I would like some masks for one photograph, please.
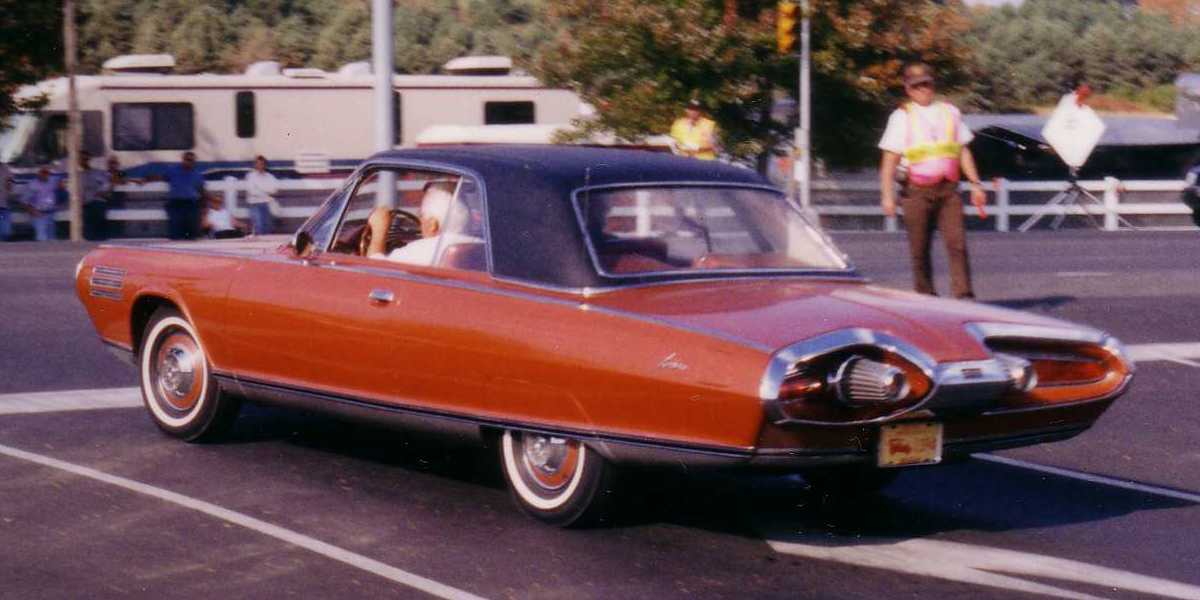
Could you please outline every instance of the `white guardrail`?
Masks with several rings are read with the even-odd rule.
[[[241,178],[227,177],[220,181],[208,181],[205,185],[206,192],[223,194],[226,206],[232,209],[235,216],[244,219],[249,218],[249,211],[240,200],[244,196],[245,184]],[[279,193],[296,192],[331,192],[341,187],[345,179],[331,178],[327,179],[282,179],[278,181]],[[107,219],[111,221],[166,221],[166,213],[164,208],[116,208],[107,210]],[[169,189],[166,182],[150,182],[117,186],[114,190],[128,194],[155,196],[164,200]],[[315,213],[319,205],[277,207],[274,213],[277,218],[306,218]],[[56,221],[64,222],[70,220],[69,209],[60,207],[55,214]],[[14,224],[28,222],[28,216],[18,210],[14,210],[12,216]],[[13,197],[20,198],[22,193],[20,185],[14,190]]]
[[[984,183],[983,187],[988,194],[987,214],[995,218],[995,230],[1005,232],[1012,230],[1013,217],[1029,217],[1041,213],[1050,219],[1060,215],[1081,216],[1088,214],[1098,217],[1105,230],[1112,231],[1119,229],[1119,217],[1130,216],[1191,215],[1190,208],[1178,200],[1167,202],[1122,202],[1122,196],[1127,193],[1140,192],[1182,192],[1187,184],[1182,180],[1136,180],[1124,181],[1111,177],[1100,180],[1078,180],[1078,186],[1098,196],[1100,206],[1087,202],[1053,206],[1046,206],[1049,196],[1042,202],[1015,204],[1010,203],[1012,193],[1031,192],[1054,194],[1066,190],[1070,184],[1064,181],[1012,181],[1001,178]],[[881,189],[877,180],[844,181],[825,180],[813,182],[813,192],[848,192],[871,193],[877,198]],[[856,216],[883,217],[882,208],[876,203],[865,205],[842,205],[814,203],[813,210],[820,216]],[[885,217],[884,226],[887,231],[898,231],[898,218]],[[975,214],[975,208],[965,203],[964,214]],[[960,186],[960,192],[967,192],[970,188],[965,183]]]
[[[994,218],[996,231],[1008,232],[1012,227],[1014,217],[1029,217],[1039,213],[1051,218],[1061,215],[1081,216],[1087,213],[1099,218],[1105,230],[1118,230],[1120,216],[1190,215],[1192,210],[1177,200],[1166,202],[1122,202],[1122,195],[1131,192],[1181,193],[1187,184],[1182,180],[1140,180],[1122,181],[1112,177],[1101,180],[1082,180],[1077,183],[1084,189],[1095,194],[1101,202],[1098,206],[1089,202],[1048,207],[1042,202],[1011,204],[1012,193],[1032,192],[1053,194],[1067,189],[1069,183],[1062,181],[1014,181],[996,179],[984,184],[988,197],[987,213]],[[884,217],[877,202],[865,204],[840,204],[817,201],[812,205],[816,215],[832,217]],[[871,194],[871,198],[878,198],[879,184],[874,180],[822,180],[813,182],[813,192]],[[239,178],[228,177],[223,180],[208,182],[205,187],[209,192],[222,193],[227,204],[239,218],[248,218],[248,211],[240,202],[245,183]],[[342,186],[343,179],[279,179],[279,193],[298,192],[330,192]],[[166,221],[165,211],[161,208],[118,208],[107,211],[110,221]],[[163,197],[168,189],[165,182],[121,185],[116,189],[122,192]],[[318,207],[314,205],[280,206],[274,216],[281,218],[308,218]],[[898,218],[885,216],[884,230],[898,231]],[[57,221],[69,221],[68,210],[59,210],[56,214]],[[19,211],[14,211],[13,222],[27,222],[27,217]],[[966,214],[974,214],[974,208],[968,204],[963,207]],[[964,192],[968,190],[965,184],[959,188]]]

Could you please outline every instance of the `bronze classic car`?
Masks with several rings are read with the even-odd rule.
[[[633,151],[553,147],[473,147],[388,151],[366,161],[285,246],[236,241],[100,247],[82,259],[75,279],[79,296],[103,340],[137,364],[146,408],[162,431],[188,441],[216,437],[232,423],[243,400],[288,405],[492,440],[517,505],[540,520],[566,525],[600,515],[614,471],[630,464],[801,472],[813,483],[848,491],[882,487],[899,468],[937,463],[977,452],[1064,439],[1085,431],[1129,384],[1133,370],[1118,341],[1101,332],[1052,319],[972,303],[939,299],[870,285],[780,192],[751,171],[715,163]]]

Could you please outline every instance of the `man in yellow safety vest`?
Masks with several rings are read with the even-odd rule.
[[[905,175],[903,193],[904,222],[908,233],[915,291],[936,296],[932,275],[930,248],[933,228],[939,229],[945,243],[950,265],[952,295],[957,298],[973,298],[962,202],[957,190],[962,171],[970,183],[970,198],[980,217],[984,219],[986,199],[968,143],[974,138],[958,109],[949,103],[934,100],[934,79],[931,67],[923,63],[912,63],[903,68],[903,81],[909,102],[892,113],[879,146],[883,153],[881,169],[881,205],[886,216],[896,215],[895,185],[898,166]]]
[[[683,155],[705,160],[711,160],[716,158],[715,150],[716,144],[716,126],[714,121],[703,116],[700,102],[694,98],[688,103],[684,116],[676,120],[672,125],[670,134],[674,141],[679,152]]]

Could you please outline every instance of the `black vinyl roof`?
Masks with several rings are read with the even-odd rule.
[[[582,188],[628,184],[693,183],[770,185],[754,171],[714,161],[705,161],[646,151],[568,146],[498,145],[406,149],[379,153],[367,160],[366,165],[394,163],[468,171],[478,175],[485,190],[494,274],[499,276],[570,288],[610,286],[594,269],[571,200],[571,193]]]
[[[683,181],[712,181],[761,184],[766,182],[753,171],[716,161],[703,161],[657,152],[563,145],[466,145],[387,151],[376,154],[370,161],[398,160],[434,161],[460,165],[475,171],[487,179],[526,176],[556,181],[565,188],[576,189],[586,185],[595,186],[637,182]]]

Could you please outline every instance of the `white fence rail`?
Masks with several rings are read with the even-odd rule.
[[[1079,186],[1097,196],[1102,204],[1081,203],[1047,208],[1044,203],[1013,204],[1010,199],[1014,192],[1037,192],[1054,194],[1066,190],[1070,184],[1064,181],[1011,181],[999,178],[983,185],[988,195],[987,214],[995,217],[995,230],[1006,232],[1012,230],[1014,217],[1030,217],[1044,211],[1047,217],[1053,218],[1059,215],[1080,216],[1087,214],[1100,218],[1105,230],[1113,231],[1119,228],[1119,216],[1191,215],[1191,210],[1180,201],[1162,202],[1121,202],[1124,195],[1137,192],[1180,193],[1187,187],[1183,180],[1139,180],[1123,181],[1110,177],[1103,180],[1079,180]],[[814,202],[813,210],[820,216],[853,216],[884,217],[878,202],[867,205],[843,205]],[[841,181],[828,180],[813,182],[813,192],[847,192],[872,193],[876,199],[880,191],[879,183],[873,180]],[[898,218],[885,216],[885,229],[892,232],[898,230]],[[966,204],[963,213],[974,214],[975,208]],[[964,183],[959,190],[965,193],[970,188]]]
[[[1123,181],[1113,178],[1079,181],[1081,187],[1095,194],[1101,201],[1100,206],[1087,203],[1052,207],[1044,214],[1052,218],[1059,215],[1082,216],[1086,213],[1098,218],[1106,231],[1119,229],[1119,216],[1191,215],[1190,208],[1177,200],[1166,202],[1122,202],[1123,195],[1136,192],[1181,193],[1187,184],[1181,180],[1149,180]],[[814,211],[821,217],[883,217],[884,229],[891,232],[898,230],[898,218],[884,216],[878,203],[879,185],[875,180],[824,180],[814,182]],[[1029,217],[1048,208],[1042,202],[1013,204],[1010,199],[1013,193],[1037,192],[1053,194],[1065,190],[1069,184],[1062,181],[1012,181],[998,179],[983,185],[988,194],[987,213],[994,218],[995,230],[1005,232],[1015,228],[1014,218]],[[210,192],[223,194],[227,204],[239,218],[248,218],[248,211],[240,200],[243,196],[245,185],[241,179],[228,177],[221,181],[208,182],[207,188]],[[330,192],[342,186],[342,179],[279,180],[280,194],[300,192]],[[161,207],[149,208],[118,208],[108,211],[108,219],[112,221],[142,222],[165,221],[167,215]],[[141,196],[165,197],[167,184],[160,182],[119,186],[118,191]],[[312,215],[318,206],[314,203],[293,206],[280,206],[275,217],[302,219]],[[867,204],[847,204],[820,200],[821,194],[868,194],[875,200]],[[69,221],[69,211],[59,209],[55,218],[60,221]],[[13,222],[27,222],[27,216],[14,210]],[[966,214],[973,214],[974,208],[966,204],[963,209]],[[13,196],[21,197],[19,188]],[[965,192],[968,188],[964,184],[960,189]]]

